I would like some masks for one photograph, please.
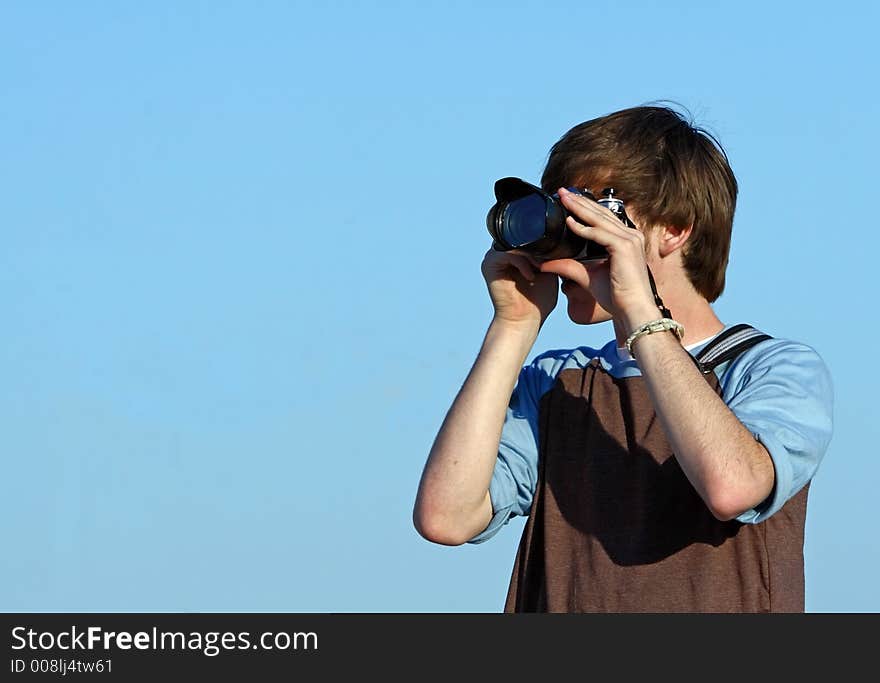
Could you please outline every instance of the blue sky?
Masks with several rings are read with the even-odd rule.
[[[824,356],[835,381],[835,435],[810,492],[805,551],[808,611],[879,611],[880,548],[874,514],[880,470],[876,386],[877,295],[876,158],[878,9],[874,3],[493,2],[297,2],[5,3],[0,12],[0,303],[5,319],[0,339],[3,561],[0,565],[0,609],[7,611],[160,611],[493,612],[501,609],[522,524],[514,521],[487,544],[451,548],[430,544],[415,534],[410,516],[418,479],[433,438],[474,357],[492,313],[478,265],[489,243],[484,221],[495,179],[511,174],[537,181],[551,144],[576,122],[652,100],[674,99],[723,142],[741,186],[726,291],[715,307],[724,322],[749,322],[773,335],[806,341]],[[611,328],[574,326],[559,309],[547,321],[534,350],[606,342]]]

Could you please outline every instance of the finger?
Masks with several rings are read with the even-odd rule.
[[[526,251],[523,251],[516,249],[505,252],[513,255],[519,255],[525,258],[533,266],[534,270],[539,270],[540,266],[540,262],[530,253]]]
[[[536,269],[529,260],[525,256],[518,254],[512,254],[508,253],[505,261],[514,267],[529,281],[534,281],[536,274]]]
[[[551,273],[573,281],[586,288],[589,288],[590,279],[589,274],[583,264],[571,259],[556,259],[540,264],[540,270],[544,273]]]
[[[627,232],[637,232],[623,223],[618,216],[609,209],[595,201],[581,195],[560,188],[559,195],[564,207],[572,214],[587,224],[602,227],[624,236]]]
[[[624,235],[628,232],[636,232],[621,221],[618,216],[609,209],[593,201],[575,194],[569,193],[563,204],[570,214],[576,217],[582,222],[609,230],[620,235]]]
[[[643,236],[639,231],[635,230],[624,231],[609,229],[604,226],[587,225],[577,221],[572,215],[566,218],[566,226],[576,234],[604,246],[611,252],[617,251],[629,247],[643,250]]]

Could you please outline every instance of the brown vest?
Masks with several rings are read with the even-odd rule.
[[[585,368],[563,370],[540,402],[539,476],[531,509],[519,546],[506,601],[504,612],[804,612],[804,577],[803,548],[808,484],[767,520],[757,524],[719,521],[711,514],[679,466],[656,415],[642,377],[614,378],[594,358]],[[721,390],[714,371],[703,374],[718,394]]]

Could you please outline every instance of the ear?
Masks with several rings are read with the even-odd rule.
[[[675,226],[660,226],[656,232],[655,238],[657,241],[658,254],[662,257],[666,257],[678,250],[682,249],[684,245],[692,233],[693,225],[683,227]]]

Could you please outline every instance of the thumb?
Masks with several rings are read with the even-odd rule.
[[[541,272],[548,273],[553,273],[567,279],[572,280],[583,287],[589,288],[590,280],[589,273],[584,265],[572,259],[557,259],[544,262],[540,265]]]

